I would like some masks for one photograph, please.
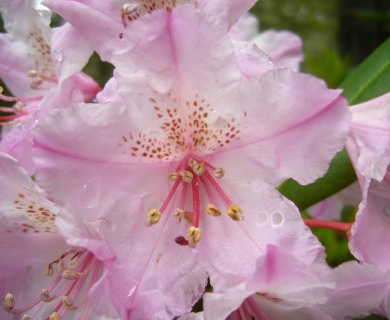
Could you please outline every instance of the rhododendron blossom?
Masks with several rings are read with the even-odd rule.
[[[16,160],[1,152],[0,157],[0,183],[1,195],[0,199],[1,239],[0,251],[8,259],[2,259],[0,265],[2,272],[0,279],[0,295],[4,298],[3,309],[0,313],[2,319],[15,319],[14,315],[18,315],[17,319],[33,319],[37,318],[64,319],[96,319],[96,314],[91,307],[90,294],[94,291],[98,291],[101,296],[95,303],[105,298],[95,284],[102,281],[102,275],[104,268],[103,262],[97,259],[95,254],[85,248],[69,245],[59,233],[55,223],[59,210],[52,202],[46,199],[44,194],[18,164]],[[105,306],[110,305],[106,301]]]
[[[269,71],[259,78],[244,80],[236,59],[234,48],[225,28],[203,16],[191,6],[180,6],[169,12],[158,10],[140,19],[122,34],[122,40],[130,45],[116,54],[115,77],[117,90],[114,94],[123,97],[106,104],[79,104],[55,110],[42,120],[34,131],[34,148],[37,180],[56,201],[68,204],[71,211],[84,216],[86,221],[99,221],[99,231],[116,257],[114,268],[116,302],[122,317],[169,319],[188,312],[202,293],[208,276],[216,290],[238,283],[254,270],[254,259],[270,243],[281,245],[309,263],[323,257],[321,246],[304,225],[296,208],[274,190],[274,186],[290,176],[305,184],[324,174],[330,160],[343,145],[349,118],[345,100],[339,96],[340,91],[327,89],[323,82],[310,76],[286,70]],[[330,118],[333,122],[331,129],[327,124]],[[311,157],[304,157],[310,151]]]

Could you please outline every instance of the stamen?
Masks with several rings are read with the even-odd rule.
[[[26,73],[28,77],[34,78],[38,76],[38,72],[35,70],[32,69],[30,70]]]
[[[188,223],[193,224],[194,220],[194,216],[193,212],[186,211],[185,213],[184,211],[184,217]]]
[[[184,210],[179,208],[176,208],[175,211],[174,215],[175,217],[178,221],[180,223],[184,215]]]
[[[191,160],[188,160],[188,165],[192,170],[193,168],[197,163],[197,161],[193,159],[189,159]]]
[[[192,181],[194,176],[193,175],[190,171],[185,170],[180,173],[180,174],[182,178],[183,181],[187,183],[191,183]]]
[[[221,215],[221,211],[215,206],[212,204],[208,204],[206,209],[208,214],[212,216],[216,217]]]
[[[57,311],[53,312],[49,317],[49,320],[62,320],[62,319],[58,312]]]
[[[66,270],[64,270],[62,274],[62,278],[66,280],[74,280],[78,278],[79,278],[80,274],[73,271],[74,270],[68,269]]]
[[[192,168],[195,174],[199,176],[201,176],[204,172],[206,168],[204,162],[199,162],[201,163],[197,163],[192,167],[194,168]]]
[[[178,172],[174,172],[170,173],[170,174],[168,178],[173,181],[176,181],[179,177],[180,176]]]
[[[128,16],[135,13],[137,11],[138,7],[138,5],[133,3],[134,4],[127,3],[122,6],[121,13],[122,25],[123,23],[124,28],[127,28],[128,24],[127,23],[127,16]]]
[[[41,301],[46,302],[50,302],[56,299],[57,297],[55,296],[51,297],[49,291],[50,290],[44,289],[43,288],[40,294],[40,297]]]
[[[205,171],[204,175],[205,175],[208,180],[209,180],[211,184],[216,190],[220,195],[222,199],[223,199],[227,206],[229,206],[233,203],[232,202],[226,194],[218,184],[215,180],[210,174],[208,171]]]
[[[191,226],[188,231],[187,233],[188,243],[190,247],[194,247],[200,240],[201,236],[201,229],[197,227],[193,226]]]
[[[6,311],[10,311],[13,310],[15,304],[15,300],[14,295],[10,294],[12,293],[7,293],[3,301],[3,306]]]
[[[236,205],[235,204],[231,204],[228,209],[227,212],[230,217],[235,221],[241,221],[243,218],[242,212],[240,208]]]
[[[62,299],[64,307],[67,309],[72,311],[77,309],[78,308],[73,305],[74,304],[72,299],[68,296],[64,296]]]
[[[22,317],[22,320],[32,320],[31,317],[26,314],[25,313]]]
[[[222,178],[224,175],[224,169],[222,168],[216,168],[214,171],[214,176],[217,178]]]
[[[64,261],[61,259],[59,259],[56,265],[56,269],[58,273],[62,273],[64,269],[65,265]]]
[[[196,176],[194,176],[192,182],[192,189],[193,203],[193,207],[194,227],[198,228],[199,227],[200,217],[200,197],[199,192],[198,181]]]
[[[47,265],[45,271],[45,275],[48,276],[53,276],[54,272],[52,265],[52,263],[51,263]]]
[[[147,214],[146,225],[149,226],[153,225],[159,222],[160,219],[162,214],[161,211],[158,210],[154,208],[154,209],[149,210]]]

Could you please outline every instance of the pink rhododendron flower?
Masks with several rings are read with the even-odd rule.
[[[162,11],[171,12],[175,7],[186,6],[192,6],[198,9],[199,11],[217,21],[227,29],[241,16],[251,8],[256,0],[216,0],[212,1],[202,0],[124,0],[106,1],[62,0],[47,0],[43,3],[63,17],[84,35],[103,59],[110,61],[113,52],[121,48],[120,39],[126,29],[132,29],[133,22],[156,11]],[[159,18],[157,14],[154,18]]]
[[[55,221],[58,217],[59,208],[50,201],[46,199],[43,193],[14,159],[4,153],[0,153],[0,207],[1,231],[0,252],[8,259],[2,259],[0,265],[2,272],[0,279],[0,294],[4,299],[3,306],[4,310],[0,311],[1,319],[16,319],[14,315],[19,315],[18,319],[45,319],[51,315],[51,319],[97,319],[96,310],[91,308],[93,303],[101,308],[104,304],[106,315],[109,311],[110,304],[108,296],[103,294],[101,287],[106,284],[103,261],[98,259],[96,255],[84,247],[76,246],[70,247],[59,233]]]
[[[205,293],[204,298],[204,319],[253,319],[266,320],[289,319],[311,319],[315,320],[324,319],[342,320],[348,317],[359,317],[368,315],[380,306],[388,290],[389,273],[374,266],[361,266],[355,263],[345,263],[332,271],[325,263],[319,263],[308,265],[281,249],[273,246],[268,246],[265,254],[258,259],[256,272],[243,283],[222,293]]]
[[[332,157],[342,147],[348,127],[348,108],[339,90],[328,90],[323,82],[313,77],[286,70],[269,71],[261,77],[244,81],[226,28],[209,19],[190,6],[175,7],[172,12],[156,11],[132,24],[132,30],[125,30],[122,39],[129,47],[116,55],[115,82],[111,82],[109,90],[116,89],[122,99],[114,98],[107,104],[78,104],[53,111],[39,123],[35,130],[34,149],[37,168],[36,178],[53,198],[87,221],[99,221],[99,234],[105,239],[116,258],[111,277],[116,284],[112,292],[122,317],[168,319],[188,312],[202,294],[208,275],[214,288],[220,290],[244,280],[255,269],[254,260],[270,243],[286,248],[309,263],[323,258],[322,248],[304,224],[297,209],[273,188],[284,179],[292,177],[303,183],[309,183],[324,173]],[[327,124],[331,118],[333,126]],[[104,99],[110,100],[110,93]]]
[[[53,29],[49,27],[50,18],[34,8],[35,1],[27,0],[7,1],[0,3],[0,8],[8,33],[0,34],[0,76],[15,97],[6,96],[0,93],[0,100],[14,102],[14,107],[0,107],[1,111],[9,114],[0,116],[0,126],[2,126],[2,136],[8,138],[2,141],[1,150],[10,154],[22,161],[24,167],[32,172],[29,150],[31,146],[30,130],[36,123],[49,109],[77,101],[91,101],[100,89],[94,80],[79,71],[83,67],[90,57],[92,50],[78,31],[67,24],[61,27]],[[29,121],[26,125],[20,127],[9,135],[5,135],[18,123]],[[41,102],[46,99],[45,108],[41,108]]]

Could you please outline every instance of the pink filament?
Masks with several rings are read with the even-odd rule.
[[[303,219],[306,225],[310,227],[314,227],[330,229],[338,231],[347,232],[351,229],[352,224],[350,223],[334,221],[325,220],[313,219]]]
[[[232,202],[226,194],[206,169],[204,173],[204,174],[211,184],[216,190],[220,195],[222,199],[223,199],[227,206],[229,206],[233,203]]]
[[[198,228],[199,227],[200,217],[200,204],[199,185],[197,175],[195,175],[193,176],[192,185],[193,205],[193,214],[194,224],[193,222],[194,227]]]
[[[163,213],[172,199],[181,181],[181,179],[179,176],[178,178],[175,182],[170,191],[168,195],[160,209],[161,214]]]

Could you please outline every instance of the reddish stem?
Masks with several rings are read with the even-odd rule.
[[[303,219],[306,225],[310,227],[323,228],[335,230],[344,232],[348,232],[351,229],[352,223],[341,222],[337,221],[322,220],[316,219]]]

